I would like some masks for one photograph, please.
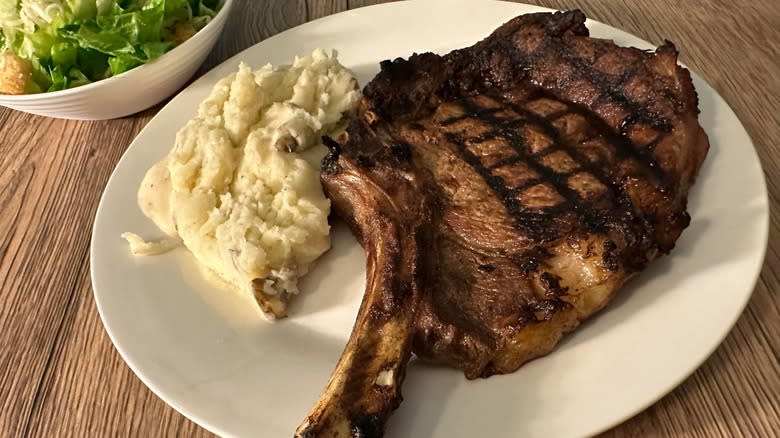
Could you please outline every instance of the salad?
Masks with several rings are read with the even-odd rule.
[[[214,17],[223,0],[0,0],[0,94],[22,94],[61,90],[76,87],[119,74],[155,59],[192,36]]]

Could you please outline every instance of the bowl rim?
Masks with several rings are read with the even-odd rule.
[[[233,0],[224,0],[213,19],[202,28],[194,35],[181,44],[157,58],[151,61],[114,76],[106,78],[80,86],[57,91],[15,95],[9,94],[0,94],[0,102],[23,102],[32,101],[50,98],[65,97],[82,92],[88,91],[99,87],[122,79],[132,74],[145,71],[158,65],[160,60],[181,48],[192,46],[195,42],[205,38],[206,30],[216,26],[215,22],[219,20],[224,20],[232,7]]]

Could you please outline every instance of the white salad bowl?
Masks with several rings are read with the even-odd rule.
[[[140,66],[118,75],[78,87],[59,91],[22,95],[0,95],[0,105],[28,113],[64,119],[101,120],[123,117],[146,109],[170,96],[182,87],[195,73],[212,49],[223,30],[233,4],[233,0],[225,0],[221,8],[210,22],[185,42],[151,62]]]

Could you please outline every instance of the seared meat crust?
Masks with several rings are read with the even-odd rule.
[[[468,379],[512,372],[527,361],[550,352],[564,335],[606,304],[624,282],[658,256],[669,252],[690,219],[686,209],[687,193],[708,150],[708,141],[697,120],[697,99],[688,71],[677,65],[675,47],[668,42],[652,53],[589,37],[582,12],[520,15],[477,44],[442,56],[428,53],[381,63],[381,72],[367,85],[357,116],[343,138],[329,142],[330,153],[323,163],[322,183],[335,211],[349,223],[368,255],[368,287],[351,340],[319,404],[298,431],[300,436],[373,436],[382,432],[386,418],[400,402],[400,385],[410,353],[462,369]]]

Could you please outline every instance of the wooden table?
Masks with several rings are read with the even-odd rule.
[[[0,108],[0,374],[0,436],[91,437],[135,436],[139,437],[211,435],[163,403],[136,378],[114,350],[100,322],[92,296],[88,251],[92,222],[101,193],[110,173],[130,141],[162,106],[158,106],[134,116],[114,121],[85,122],[53,120]],[[588,16],[623,29],[657,44],[668,38],[682,48],[681,60],[701,75],[730,103],[754,140],[764,166],[770,193],[772,216],[769,247],[763,273],[745,314],[715,354],[688,380],[652,407],[604,435],[616,437],[653,436],[681,437],[768,437],[780,434],[780,296],[780,223],[777,216],[780,176],[780,13],[776,0],[737,2],[726,0],[655,0],[542,0],[529,2],[560,9],[580,7]],[[225,33],[201,73],[234,53],[290,27],[336,12],[378,2],[353,0],[303,1],[238,0]]]

